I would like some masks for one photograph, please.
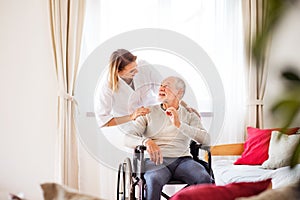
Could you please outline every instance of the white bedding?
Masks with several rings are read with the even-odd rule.
[[[274,169],[272,173],[267,174],[262,177],[263,179],[272,178],[272,188],[278,188],[288,185],[286,184],[290,184],[295,183],[295,182],[300,180],[300,164],[299,164],[295,166],[296,167],[292,169],[289,167],[282,167],[275,170]]]
[[[270,178],[272,178],[272,188],[278,188],[297,181],[300,180],[300,163],[292,170],[288,167],[284,167],[276,169],[277,170],[264,169],[259,165],[235,165],[233,164],[237,157],[235,156],[227,157],[229,156],[223,157],[218,157],[213,157],[212,166],[214,173],[215,177],[216,185],[223,185],[234,182],[251,182],[263,180]]]

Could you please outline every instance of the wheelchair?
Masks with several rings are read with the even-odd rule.
[[[144,178],[144,152],[146,149],[146,147],[142,145],[135,147],[132,162],[130,158],[125,158],[123,162],[119,164],[118,170],[117,185],[117,200],[145,200],[146,196],[145,192],[146,182]],[[203,165],[213,180],[214,180],[214,175],[211,166],[211,157],[210,146],[199,144],[194,141],[191,141],[190,146],[190,152],[192,155],[193,159]],[[207,163],[199,158],[199,150],[203,150],[206,151],[207,159]],[[166,185],[183,184],[187,184],[181,181],[171,179]],[[171,197],[162,191],[161,196],[168,200]],[[184,186],[187,187],[188,185]]]

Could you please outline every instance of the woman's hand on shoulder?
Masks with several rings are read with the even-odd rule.
[[[150,109],[142,106],[142,107],[139,108],[134,111],[130,116],[131,120],[135,120],[136,118],[140,116],[144,116],[149,113],[150,113]]]
[[[186,103],[186,101],[185,103],[182,99],[180,103],[182,107],[183,106],[188,112],[193,113],[195,113],[201,120],[201,115],[200,114],[197,110],[193,108],[188,106]]]

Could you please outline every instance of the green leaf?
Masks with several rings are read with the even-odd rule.
[[[300,82],[300,77],[294,72],[290,70],[285,70],[282,74],[282,75],[286,80],[293,81]]]
[[[282,121],[284,128],[286,128],[291,124],[298,114],[298,113],[300,110],[300,101],[297,99],[285,99],[280,101],[279,101],[273,106],[271,110],[274,115],[279,117],[278,118]]]

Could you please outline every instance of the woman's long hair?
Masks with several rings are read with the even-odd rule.
[[[135,61],[136,61],[137,56],[135,56],[130,52],[127,50],[123,49],[119,49],[115,51],[114,51],[111,56],[110,58],[109,71],[109,88],[114,92],[118,91],[118,83],[119,81],[118,76],[118,72],[122,71],[125,67],[127,65]]]

